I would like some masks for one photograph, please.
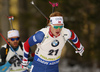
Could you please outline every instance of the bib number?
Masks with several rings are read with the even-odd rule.
[[[59,50],[60,49],[54,50],[53,49],[49,51],[48,55],[57,55]]]

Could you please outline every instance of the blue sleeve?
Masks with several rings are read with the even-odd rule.
[[[38,31],[38,32],[29,38],[28,42],[30,46],[32,46],[38,43],[41,43],[44,38],[45,34],[41,31]]]
[[[7,63],[1,66],[0,67],[0,72],[6,72],[9,68],[11,65],[8,61]]]

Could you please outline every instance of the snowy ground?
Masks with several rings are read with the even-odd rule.
[[[77,65],[72,66],[72,67],[68,65],[67,60],[68,59],[65,59],[61,60],[59,67],[60,72],[100,72],[100,69],[95,67],[91,68],[87,68],[87,67],[82,68],[81,66]]]

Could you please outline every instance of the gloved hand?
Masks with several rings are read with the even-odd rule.
[[[20,54],[19,56],[22,61],[23,57],[22,54],[21,56]]]
[[[22,62],[21,59],[22,61],[23,57],[22,55],[19,55],[20,59],[18,57],[18,60],[17,65],[20,66]]]
[[[27,60],[23,60],[22,63],[22,68],[27,69],[28,65],[29,64]]]
[[[75,51],[75,53],[79,53],[81,57],[84,51],[84,48],[81,44],[80,48],[76,48],[79,50]]]
[[[15,55],[13,56],[12,56],[8,62],[11,64],[15,63],[16,61],[17,59],[18,61],[18,57]]]

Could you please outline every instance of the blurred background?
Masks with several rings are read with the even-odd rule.
[[[62,13],[64,17],[64,19],[65,27],[69,29],[74,31],[77,35],[79,37],[80,41],[83,45],[85,49],[85,51],[82,57],[78,54],[75,54],[75,50],[68,42],[64,47],[62,53],[62,55],[59,66],[60,70],[60,72],[100,72],[100,46],[99,48],[100,40],[100,32],[99,34],[100,28],[100,7],[100,0],[37,0],[33,0],[35,4],[49,19],[49,16],[52,12],[52,7],[49,3],[49,1],[52,1],[50,2],[54,3],[58,2],[59,4],[57,8],[55,8],[55,11],[58,11]],[[14,21],[12,21],[13,27],[15,29],[19,30],[21,39],[21,41],[25,42],[27,39],[29,37],[34,34],[35,34],[36,31],[46,26],[47,25],[47,21],[45,17],[44,18],[37,9],[30,3],[32,0],[0,0],[0,32],[6,39],[7,37],[7,31],[11,29],[9,21],[7,17],[8,16],[14,16]],[[1,36],[0,39],[0,46],[6,43],[2,38]],[[32,46],[32,51],[33,53],[36,47],[37,46]]]

